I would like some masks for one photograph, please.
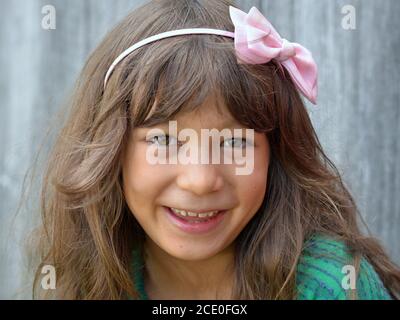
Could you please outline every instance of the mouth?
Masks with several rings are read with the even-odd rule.
[[[186,232],[195,233],[199,233],[206,232],[210,231],[218,226],[223,219],[226,214],[227,210],[209,210],[193,211],[168,207],[162,207],[165,209],[168,216],[171,222],[180,229]]]

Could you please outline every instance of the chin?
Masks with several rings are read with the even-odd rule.
[[[187,245],[185,246],[181,245],[177,245],[177,246],[172,248],[164,249],[168,254],[178,259],[188,261],[198,261],[207,259],[211,258],[221,252],[223,248],[218,249],[216,248],[204,248],[204,246],[199,247],[197,246],[191,246]]]

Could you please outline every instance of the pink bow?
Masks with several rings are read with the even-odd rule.
[[[234,7],[230,6],[230,13],[231,19],[235,27],[235,47],[238,58],[248,64],[263,64],[268,62],[273,59],[277,60],[287,69],[296,85],[305,97],[315,104],[317,99],[317,72],[318,74],[317,66],[312,56],[311,52],[299,44],[290,42],[285,39],[282,39],[272,25],[262,14],[257,8],[252,7],[248,14]]]

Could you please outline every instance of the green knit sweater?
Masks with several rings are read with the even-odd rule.
[[[342,283],[351,284],[347,281],[349,274],[347,269],[343,270],[343,266],[352,265],[352,257],[344,243],[322,235],[318,235],[312,237],[305,243],[301,258],[297,266],[296,279],[298,300],[344,300],[349,299],[350,290],[346,290]],[[357,276],[356,285],[358,299],[363,300],[392,300],[390,295],[372,266],[365,258],[362,258]],[[149,300],[145,290],[143,276],[144,264],[138,251],[133,250],[133,269],[134,281],[136,288],[140,295],[139,300]]]

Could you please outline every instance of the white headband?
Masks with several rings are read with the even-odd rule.
[[[224,36],[234,38],[235,34],[232,32],[221,30],[216,29],[198,28],[190,28],[188,29],[182,29],[170,31],[158,34],[145,39],[138,42],[132,46],[127,49],[117,57],[111,65],[106,74],[104,82],[104,88],[105,88],[108,80],[117,64],[119,63],[130,54],[137,49],[147,44],[154,42],[158,40],[175,36],[183,35],[188,34],[211,34]]]

